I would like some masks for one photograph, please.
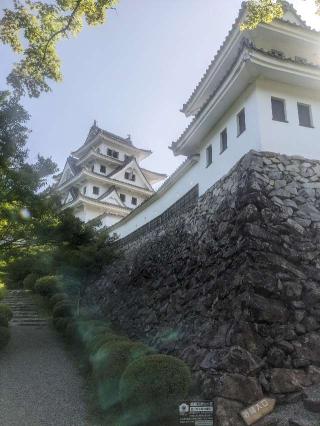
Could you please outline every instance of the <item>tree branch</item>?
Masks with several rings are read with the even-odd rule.
[[[64,33],[69,29],[74,18],[83,0],[77,0],[77,1],[76,5],[69,17],[67,24],[61,29],[52,34],[48,40],[45,46],[43,55],[42,62],[44,62],[46,57],[47,52],[49,45],[54,39],[57,36],[62,33]]]

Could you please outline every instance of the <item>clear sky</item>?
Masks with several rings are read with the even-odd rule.
[[[107,23],[102,26],[86,29],[77,38],[66,41],[59,48],[63,66],[64,82],[52,85],[52,92],[34,100],[24,99],[23,103],[31,115],[30,127],[32,131],[29,141],[30,157],[34,158],[38,152],[55,160],[61,168],[70,152],[82,144],[95,118],[100,127],[125,137],[130,133],[134,144],[139,147],[152,149],[153,155],[143,162],[144,167],[171,174],[184,158],[174,157],[168,147],[180,134],[189,122],[179,110],[190,95],[230,29],[241,5],[241,0],[121,0],[116,11],[110,11]],[[294,4],[305,20],[314,27],[320,28],[320,18],[314,17],[311,0],[294,0]],[[0,87],[4,86],[5,77],[10,69],[13,57],[6,48],[0,47],[1,64]],[[10,0],[4,0],[8,5]]]

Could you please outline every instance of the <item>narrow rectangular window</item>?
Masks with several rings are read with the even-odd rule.
[[[113,151],[113,157],[117,159],[119,158],[119,152],[115,151]]]
[[[85,186],[83,189],[83,193],[85,196],[87,188]]]
[[[212,163],[212,145],[209,145],[206,149],[206,167],[209,167]]]
[[[228,146],[227,129],[225,129],[221,132],[220,137],[220,153],[222,153],[226,150]]]
[[[106,172],[106,166],[102,165],[100,165],[100,172],[105,174]]]
[[[297,104],[298,108],[299,124],[300,126],[309,127],[313,127],[312,121],[311,106],[306,104],[299,103]]]
[[[126,201],[126,197],[125,194],[120,194],[120,199],[123,203],[124,202]]]
[[[137,198],[136,197],[132,197],[132,205],[137,205]]]
[[[99,195],[99,187],[93,186],[93,194],[98,195]]]
[[[285,105],[285,101],[281,99],[271,97],[272,111],[272,116],[273,120],[281,122],[287,122],[286,116]]]
[[[107,150],[107,154],[108,156],[112,156],[113,151],[109,148]]]
[[[245,110],[244,108],[238,113],[237,118],[238,137],[239,136],[246,130],[246,121],[245,114]]]
[[[134,181],[136,180],[136,176],[133,174],[132,173],[131,180]]]
[[[129,172],[125,172],[125,179],[129,180],[130,178],[130,173]]]

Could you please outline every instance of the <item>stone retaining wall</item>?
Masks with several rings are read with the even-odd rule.
[[[251,151],[221,180],[202,196],[195,208],[127,246],[123,258],[106,269],[103,275],[88,288],[85,300],[99,306],[101,314],[108,317],[134,338],[140,339],[164,352],[179,356],[192,368],[194,380],[193,392],[210,399],[217,397],[219,424],[239,425],[238,411],[245,405],[259,399],[263,395],[274,395],[279,403],[299,399],[303,387],[320,381],[320,243],[320,162],[270,153]],[[230,423],[223,423],[225,412]]]

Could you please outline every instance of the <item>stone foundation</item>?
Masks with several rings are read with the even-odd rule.
[[[234,412],[266,395],[271,395],[281,403],[298,400],[304,388],[320,382],[320,198],[320,162],[264,152],[260,153],[252,151],[242,158],[226,177],[218,182],[200,198],[197,206],[187,213],[170,221],[165,226],[135,241],[125,248],[124,257],[107,268],[102,276],[86,289],[85,301],[99,306],[100,312],[126,331],[130,337],[142,340],[164,352],[179,356],[192,368],[194,380],[193,392],[204,398],[216,398],[218,405],[218,424],[231,425],[238,423],[222,421],[225,411]]]

